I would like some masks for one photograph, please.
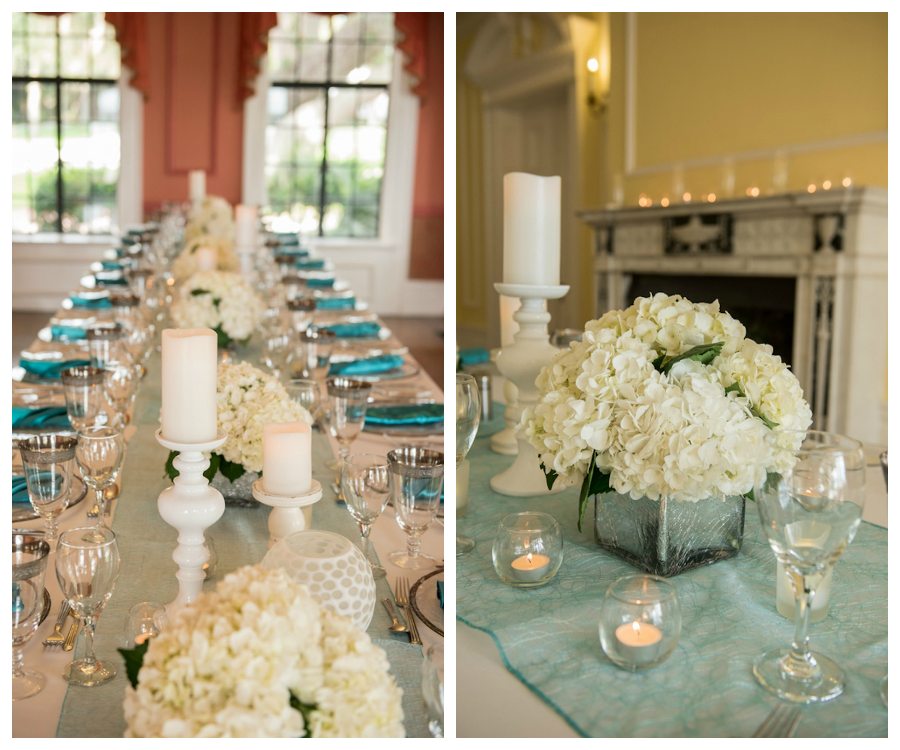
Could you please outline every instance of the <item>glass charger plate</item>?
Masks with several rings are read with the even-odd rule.
[[[404,362],[404,364],[399,368],[377,373],[348,375],[351,379],[372,383],[384,381],[407,379],[417,376],[420,372],[419,368],[409,362]]]
[[[412,609],[418,618],[433,631],[442,637],[444,636],[443,627],[443,610],[440,605],[437,593],[437,580],[444,581],[444,569],[438,569],[425,575],[414,583],[410,589],[409,596]]]
[[[424,424],[378,424],[365,422],[363,428],[363,432],[376,433],[381,433],[398,438],[406,437],[415,438],[422,438],[430,436],[435,436],[435,442],[441,441],[444,431],[444,426],[443,422],[435,422]],[[377,404],[380,406],[386,406],[386,404]]]
[[[30,505],[12,509],[12,523],[30,520],[34,520],[41,517]],[[83,500],[87,493],[87,487],[81,478],[77,476],[73,476],[73,483],[72,490],[75,497],[69,503],[66,510],[78,504]],[[15,532],[20,533],[19,530],[14,529]]]

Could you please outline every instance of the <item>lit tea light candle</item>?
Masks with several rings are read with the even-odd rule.
[[[621,657],[635,665],[639,665],[651,663],[657,659],[662,638],[662,633],[660,629],[650,623],[636,621],[618,626],[615,631],[617,649]]]
[[[194,255],[197,266],[197,271],[203,271],[216,270],[218,261],[217,249],[213,247],[198,247],[195,251]]]
[[[512,571],[512,577],[521,582],[536,582],[540,580],[548,573],[550,566],[550,559],[547,555],[533,554],[529,552],[525,555],[516,559],[511,563]]]
[[[138,633],[134,638],[135,645],[141,645],[151,638],[159,634],[154,630]]]

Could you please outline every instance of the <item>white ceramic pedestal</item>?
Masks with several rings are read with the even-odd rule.
[[[569,291],[569,285],[554,286],[507,284],[495,284],[495,289],[502,295],[521,298],[521,308],[513,316],[519,327],[512,345],[501,348],[497,358],[497,366],[503,376],[514,384],[518,391],[516,404],[507,408],[504,417],[508,424],[517,425],[524,410],[537,404],[539,393],[535,381],[540,371],[559,350],[549,343],[548,326],[551,317],[544,307],[544,300],[561,298]],[[523,430],[516,429],[518,449],[515,461],[507,470],[490,479],[491,488],[498,493],[511,496],[528,497],[551,494],[563,490],[561,484],[548,491],[537,452],[527,440]]]
[[[226,432],[218,429],[216,439],[205,443],[189,444],[178,443],[164,439],[161,428],[156,431],[156,439],[163,446],[180,454],[174,461],[174,466],[179,472],[172,487],[167,488],[159,495],[158,506],[161,518],[178,531],[178,544],[172,556],[178,567],[176,574],[179,584],[179,592],[174,601],[165,605],[169,611],[194,601],[199,596],[205,576],[203,566],[208,560],[210,554],[204,546],[204,531],[218,520],[224,514],[225,504],[222,494],[210,486],[203,472],[211,465],[202,452],[214,450],[227,440]]]
[[[296,496],[275,495],[264,491],[263,481],[261,477],[252,484],[253,497],[261,503],[272,507],[268,520],[268,527],[270,534],[268,545],[269,550],[277,542],[293,533],[311,529],[312,505],[321,499],[323,492],[322,485],[313,478],[309,492]]]
[[[517,418],[512,418],[517,408],[517,390],[514,384],[504,378],[504,385],[503,389],[506,406],[504,413],[505,428],[491,437],[490,443],[492,451],[506,455],[516,455],[518,451],[518,443],[516,437]]]

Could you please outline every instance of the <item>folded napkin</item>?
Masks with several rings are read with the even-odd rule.
[[[444,581],[437,581],[437,590],[438,598],[440,603],[441,609],[444,609]]]
[[[128,285],[128,279],[124,277],[113,277],[97,278],[95,274],[95,279],[98,285],[105,286],[109,285],[124,286]]]
[[[60,325],[51,325],[51,335],[53,340],[70,339],[82,339],[86,338],[86,333],[85,329],[81,327]]]
[[[302,248],[296,245],[280,245],[277,250],[277,254],[282,255],[294,256],[298,258],[305,258],[310,255],[310,251],[306,248]]]
[[[372,406],[367,409],[365,417],[366,424],[375,425],[413,425],[436,424],[442,423],[444,418],[444,404],[401,404],[389,406]]]
[[[33,427],[43,427],[71,429],[72,426],[68,419],[66,407],[46,407],[42,408],[12,407],[12,428]]]
[[[90,360],[79,359],[79,360],[52,361],[20,359],[19,364],[25,371],[42,378],[53,379],[59,379],[62,370],[72,367],[90,365]]]
[[[325,259],[301,259],[294,262],[297,269],[304,270],[321,270],[325,268]]]
[[[307,279],[307,283],[308,287],[327,288],[331,288],[334,286],[335,280],[334,278],[311,278]]]
[[[355,323],[334,324],[327,326],[323,326],[324,330],[332,330],[337,338],[351,338],[372,337],[377,336],[382,327],[378,322],[372,321],[367,322]]]
[[[111,308],[111,302],[108,297],[92,298],[83,298],[76,296],[74,296],[69,298],[72,304],[73,308],[84,309],[92,309]]]
[[[121,270],[123,267],[119,261],[101,260],[100,262],[103,269],[106,270]]]
[[[356,299],[354,295],[349,297],[340,297],[314,298],[317,304],[317,309],[322,310],[336,310],[355,309],[356,303]]]
[[[486,348],[477,348],[460,349],[458,357],[461,363],[465,365],[482,364],[490,361],[490,353]]]
[[[296,234],[290,233],[275,233],[275,237],[280,244],[280,245],[295,246],[299,246],[299,238]]]
[[[373,357],[344,362],[334,362],[330,364],[329,375],[342,375],[347,376],[378,373],[393,370],[402,367],[404,361],[402,357],[394,355],[381,355]]]

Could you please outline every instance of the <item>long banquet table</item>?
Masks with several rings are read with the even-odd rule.
[[[123,662],[116,649],[124,646],[123,630],[127,609],[141,601],[170,602],[177,593],[176,567],[172,559],[177,533],[160,518],[156,503],[159,493],[170,484],[163,471],[167,452],[153,437],[159,425],[160,387],[160,358],[157,352],[150,359],[132,413],[132,424],[126,429],[127,453],[119,481],[120,491],[107,521],[119,540],[121,569],[114,593],[98,620],[95,651],[99,659],[114,660],[120,668],[117,677],[107,684],[91,688],[70,687],[60,676],[65,665],[82,654],[85,638],[80,634],[74,652],[42,646],[42,641],[52,633],[62,596],[55,576],[53,544],[45,583],[52,602],[50,614],[24,649],[25,668],[41,671],[48,679],[47,687],[38,695],[12,704],[12,737],[121,737],[126,729],[122,706],[127,682]],[[409,644],[407,635],[388,631],[391,621],[379,601],[367,632],[387,654],[393,674],[404,691],[403,704],[407,736],[429,737],[421,693],[421,670],[424,648],[443,639],[417,620],[423,646]],[[227,507],[224,516],[207,531],[213,537],[218,556],[217,575],[204,584],[204,591],[213,589],[217,581],[240,566],[260,562],[267,551],[269,507],[259,505],[251,508]],[[313,435],[313,476],[325,486],[323,497],[313,508],[313,528],[329,529],[358,543],[358,527],[329,487],[335,472],[323,465],[337,454],[337,442],[318,431]],[[406,576],[410,586],[427,571],[404,571],[389,563],[388,553],[405,547],[405,538],[389,506],[373,525],[371,544],[387,571],[387,578],[377,582],[377,599],[392,598],[398,576]],[[352,444],[351,452],[370,452],[384,455],[395,447],[384,435],[365,432]],[[443,564],[443,525],[435,523],[422,537],[422,551]],[[93,523],[84,513],[92,505],[90,495],[80,504],[65,511],[60,520],[60,530]],[[436,402],[442,400],[441,390],[423,370],[412,379],[401,381],[431,393]],[[252,345],[238,352],[238,359],[247,359],[259,368],[259,347]],[[42,520],[13,523],[13,529],[42,529]],[[393,336],[385,346],[401,346]],[[47,348],[47,344],[37,340],[32,348]],[[415,365],[415,360],[407,354],[405,359]]]

